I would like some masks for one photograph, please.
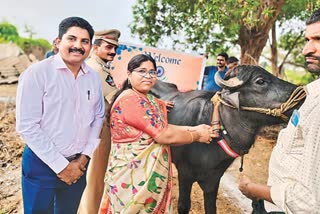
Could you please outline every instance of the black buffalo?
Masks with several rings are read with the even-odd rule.
[[[242,155],[246,153],[254,142],[256,133],[263,126],[282,123],[285,122],[280,117],[285,118],[285,115],[290,116],[292,109],[288,110],[282,116],[280,110],[276,111],[271,109],[279,108],[281,104],[286,102],[297,86],[277,78],[259,66],[244,65],[240,65],[228,73],[225,81],[216,77],[216,80],[223,89],[221,93],[222,102],[219,107],[220,120],[225,130],[220,131],[222,138],[226,140],[231,149],[238,154]],[[204,193],[204,200],[205,210],[208,214],[216,213],[216,198],[220,180],[223,174],[235,158],[227,154],[217,143],[218,139],[214,139],[209,145],[205,144],[195,143],[188,145],[172,147],[172,157],[178,171],[179,189],[179,193],[178,210],[180,214],[189,212],[191,203],[190,196],[191,189],[194,182],[198,182]],[[193,126],[204,123],[210,125],[214,106],[210,99],[216,94],[211,91],[201,91],[179,92],[174,84],[158,81],[151,92],[158,97],[164,100],[170,100],[174,102],[174,108],[170,110],[169,117],[169,123],[179,125],[188,125]],[[253,107],[248,109],[244,110],[245,107]]]

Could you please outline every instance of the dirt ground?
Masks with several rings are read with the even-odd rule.
[[[0,214],[7,213],[21,213],[22,207],[21,187],[20,183],[21,169],[21,158],[23,147],[22,140],[15,134],[15,106],[13,103],[7,102],[7,97],[15,97],[16,89],[16,84],[12,85],[0,85]],[[229,173],[235,177],[237,181],[242,174],[246,175],[254,181],[262,183],[266,183],[268,172],[268,162],[270,157],[270,153],[274,145],[279,128],[279,126],[264,128],[258,136],[256,142],[244,160],[244,170],[241,174],[238,169],[239,167],[239,160],[236,160],[232,166],[228,170]],[[240,207],[236,207],[231,199],[219,189],[217,206],[218,206],[218,214],[234,214],[247,213]],[[203,214],[204,212],[203,199],[202,192],[198,185],[194,184],[192,192],[192,206],[190,212],[192,214]],[[174,205],[176,207],[178,195],[177,174],[174,172],[174,191],[173,195]],[[174,213],[177,213],[176,209]]]

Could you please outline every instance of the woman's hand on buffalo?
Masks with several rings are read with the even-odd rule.
[[[196,141],[208,144],[212,141],[212,139],[214,136],[212,127],[208,125],[202,124],[201,125],[195,126],[190,130],[191,132],[194,131],[198,134],[198,139],[193,140]]]
[[[166,106],[167,112],[170,112],[170,108],[171,110],[174,106],[174,105],[173,101],[164,101],[164,102]]]

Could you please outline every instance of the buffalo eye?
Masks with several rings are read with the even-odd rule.
[[[259,85],[263,85],[265,82],[266,81],[260,78],[256,80],[256,83]]]

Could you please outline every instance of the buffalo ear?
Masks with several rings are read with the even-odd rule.
[[[225,101],[238,109],[238,111],[240,110],[239,97],[240,93],[238,92],[230,93],[230,91],[224,91],[226,92],[222,93],[222,99]]]

